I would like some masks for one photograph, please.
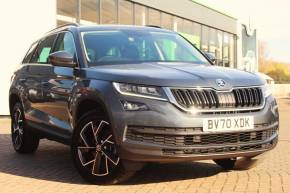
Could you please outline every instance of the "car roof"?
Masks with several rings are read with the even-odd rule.
[[[161,28],[157,26],[144,26],[126,25],[86,25],[70,24],[66,24],[68,25],[61,26],[55,29],[48,32],[49,34],[67,30],[70,31],[75,31],[77,30],[79,32],[94,31],[111,30],[134,30],[159,32],[175,33],[175,32],[165,29]]]

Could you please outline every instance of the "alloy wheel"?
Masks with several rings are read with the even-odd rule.
[[[83,167],[85,167],[92,174],[96,176],[105,176],[110,174],[119,163],[120,159],[117,153],[116,147],[109,123],[103,120],[99,121],[92,121],[86,124],[82,129],[80,133],[78,145],[77,147],[78,157]]]
[[[15,148],[15,149],[19,150],[23,142],[23,123],[24,123],[22,111],[18,108],[14,111],[13,117],[12,128],[12,134],[13,144]]]

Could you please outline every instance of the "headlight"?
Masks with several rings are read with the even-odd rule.
[[[167,100],[167,98],[162,88],[160,87],[147,86],[130,84],[122,83],[115,83],[114,81],[113,85],[116,90],[120,93],[124,95],[127,95],[141,97],[154,99],[161,100]]]
[[[271,90],[268,85],[267,86],[266,84],[262,86],[262,89],[263,95],[265,98],[271,95],[272,94]]]

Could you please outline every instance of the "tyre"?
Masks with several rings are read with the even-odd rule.
[[[96,111],[94,111],[87,114],[80,119],[79,123],[76,128],[73,135],[71,148],[72,158],[77,169],[81,176],[87,181],[93,184],[116,184],[124,181],[131,177],[135,172],[133,171],[127,171],[122,163],[118,154],[112,130],[108,121],[105,116],[98,116]]]
[[[229,158],[227,159],[222,159],[214,160],[215,163],[221,167],[226,170],[230,170],[234,169],[235,164],[237,159],[235,158]]]
[[[11,119],[11,133],[12,143],[14,148],[16,152],[26,154],[33,153],[37,150],[39,143],[39,137],[30,131],[26,124],[22,106],[19,102],[14,105],[14,106],[12,110]]]

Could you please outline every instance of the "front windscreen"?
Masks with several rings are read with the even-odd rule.
[[[197,64],[204,64],[208,63],[204,56],[193,46],[182,37],[177,34],[169,32],[162,32],[139,30],[115,30],[113,31],[94,31],[82,32],[82,38],[86,56],[89,66],[93,66],[105,64],[135,63],[152,62],[187,62]]]

